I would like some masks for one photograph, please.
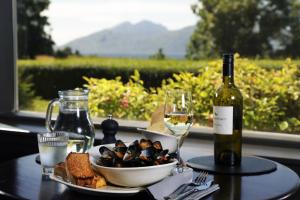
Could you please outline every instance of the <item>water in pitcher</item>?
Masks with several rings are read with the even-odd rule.
[[[57,131],[68,132],[69,136],[68,148],[67,152],[85,152],[93,146],[95,135],[94,127],[91,119],[89,115],[88,102],[88,95],[89,91],[82,89],[77,89],[73,90],[58,91],[59,98],[51,101],[48,106],[46,118],[46,128],[50,131]],[[59,106],[59,113],[54,125],[52,127],[51,119],[53,108],[57,103]]]
[[[72,111],[62,110],[64,111],[60,111],[55,124],[54,129],[54,130],[65,131],[69,133],[69,140],[67,150],[68,154],[70,152],[85,152],[93,146],[94,140],[94,128],[86,110],[70,110]]]

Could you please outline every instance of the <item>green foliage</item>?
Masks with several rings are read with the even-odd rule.
[[[123,84],[119,77],[113,80],[97,79],[84,77],[87,82],[86,87],[90,89],[90,106],[92,114],[98,116],[105,116],[112,113],[116,117],[133,119],[148,120],[155,109],[163,103],[165,91],[174,88],[179,88],[192,91],[195,117],[198,124],[209,125],[211,120],[212,112],[212,97],[216,89],[220,86],[222,79],[221,70],[222,60],[210,61],[206,66],[199,69],[199,75],[194,75],[193,73],[185,72],[173,75],[173,77],[163,81],[162,86],[148,90],[143,87],[143,82],[140,78],[139,72],[135,71],[128,83]],[[244,128],[256,130],[294,132],[296,133],[300,131],[300,76],[298,67],[288,58],[281,69],[265,69],[260,67],[247,59],[241,59],[236,54],[235,81],[237,86],[241,89],[244,99]]]
[[[120,76],[112,80],[89,78],[84,77],[88,84],[86,86],[90,91],[89,102],[90,112],[95,116],[106,116],[109,114],[114,114],[112,115],[119,118],[136,119],[147,119],[151,116],[148,115],[151,114],[151,110],[147,109],[147,106],[143,106],[146,104],[151,104],[149,97],[148,99],[149,94],[148,94],[143,86],[143,82],[140,78],[138,71],[134,71],[134,75],[131,76],[128,83],[124,84],[120,81]]]
[[[50,102],[49,100],[45,100],[37,97],[33,98],[32,98],[30,102],[31,102],[31,103],[27,105],[22,107],[21,109],[23,110],[30,111],[41,112],[46,113],[47,107]],[[54,107],[53,113],[58,113],[58,107]]]
[[[70,89],[82,86],[85,82],[82,78],[83,76],[90,77],[112,79],[120,75],[122,83],[128,82],[131,74],[133,74],[135,69],[138,70],[146,88],[155,87],[159,87],[163,79],[172,78],[172,74],[184,71],[195,72],[208,61],[201,61],[171,60],[170,59],[162,60],[135,59],[117,58],[78,57],[70,57],[66,59],[55,59],[51,58],[39,60],[24,60],[18,61],[18,66],[24,75],[25,76],[32,76],[33,89],[35,90],[36,94],[45,99],[51,99],[57,97],[57,91],[63,89]]]
[[[41,13],[49,7],[50,1],[48,0],[17,0],[17,4],[18,36],[18,54],[19,58],[34,58],[36,55],[45,54],[51,55],[53,52],[53,47],[54,43],[50,35],[45,32],[44,28],[49,25],[48,18]]]
[[[148,58],[158,60],[164,60],[166,56],[165,55],[163,52],[163,49],[161,48],[159,48],[157,53],[156,53]]]
[[[217,0],[199,0],[198,4],[192,6],[193,13],[200,17],[200,19],[197,24],[196,29],[191,38],[187,51],[187,58],[196,59],[211,57],[218,57],[221,52],[238,51],[241,55],[249,57],[263,56],[264,57],[273,57],[284,56],[299,57],[300,45],[300,27],[299,23],[300,9],[300,1],[296,0],[287,0],[283,1],[279,0]],[[274,41],[277,45],[273,45]]]
[[[32,89],[34,90],[36,94],[44,99],[51,99],[57,97],[57,91],[64,89],[71,89],[82,86],[85,82],[82,78],[84,76],[98,78],[115,79],[115,77],[120,76],[121,80],[124,84],[128,82],[135,69],[139,71],[141,78],[144,82],[144,87],[148,89],[151,87],[160,87],[163,79],[165,80],[173,76],[174,73],[187,72],[197,74],[199,69],[201,69],[208,65],[209,61],[207,60],[196,61],[167,59],[163,60],[134,59],[118,58],[77,57],[69,57],[66,59],[57,59],[44,57],[37,60],[18,60],[18,68],[23,77],[31,76]],[[285,62],[284,60],[252,60],[250,62],[268,70],[275,69],[281,69]],[[292,62],[300,66],[300,59]]]
[[[19,73],[19,83],[18,87],[19,101],[19,105],[20,109],[28,108],[31,104],[32,106],[33,99],[36,98],[35,95],[33,88],[32,90],[33,86],[32,82],[32,77],[30,76],[25,77],[21,74]]]
[[[55,51],[54,56],[57,58],[66,58],[71,55],[72,55],[72,49],[68,47],[63,48],[65,49],[59,49]]]
[[[74,53],[70,47],[64,47],[66,48],[56,50],[54,54],[55,57],[58,58],[66,58],[73,55],[80,56],[80,52],[77,50],[74,51]]]

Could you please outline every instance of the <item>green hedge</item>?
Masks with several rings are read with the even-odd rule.
[[[141,78],[144,82],[144,87],[148,89],[151,87],[157,87],[161,86],[162,80],[172,77],[173,73],[187,72],[191,72],[197,75],[198,71],[210,62],[207,60],[199,61],[177,60],[172,60],[170,59],[158,61],[159,60],[139,59],[114,58],[82,57],[70,57],[72,58],[62,59],[45,58],[38,60],[22,60],[18,61],[18,64],[20,76],[20,82],[26,82],[31,85],[31,87],[35,94],[45,99],[51,99],[57,96],[57,90],[70,89],[82,86],[85,82],[82,78],[83,76],[90,77],[112,79],[120,75],[122,83],[128,82],[131,74],[133,74],[134,70],[138,70]],[[284,60],[252,60],[251,62],[261,67],[268,69],[279,69],[284,65]],[[293,62],[300,65],[300,60],[298,60]]]
[[[86,87],[90,89],[90,97],[89,104],[92,115],[102,117],[111,114],[119,118],[148,120],[155,109],[163,103],[165,91],[174,88],[179,88],[192,91],[194,108],[194,115],[197,123],[204,125],[211,125],[212,117],[212,98],[215,91],[220,85],[222,80],[221,70],[222,61],[220,60],[210,62],[199,70],[198,76],[192,73],[184,72],[175,75],[162,83],[162,87],[147,89],[144,86],[139,73],[136,70],[127,84],[123,84],[119,78],[112,80],[89,78],[84,78],[88,81]],[[280,69],[266,69],[261,67],[249,60],[240,58],[236,54],[235,81],[236,85],[240,88],[244,98],[244,128],[255,130],[259,130],[285,132],[300,133],[300,73],[299,68],[295,63],[288,59],[284,63]]]
[[[55,59],[33,60],[22,60],[18,61],[19,71],[21,75],[21,81],[26,79],[29,76],[31,76],[32,87],[36,94],[37,95],[45,99],[50,99],[56,97],[58,90],[71,89],[82,86],[85,82],[82,78],[83,76],[90,77],[112,79],[120,75],[122,83],[128,82],[131,74],[133,74],[135,69],[139,70],[142,79],[146,88],[155,87],[160,87],[162,80],[172,77],[173,74],[185,71],[196,73],[199,68],[208,61],[197,62],[193,61],[167,60],[158,61],[156,60],[113,58],[74,57],[66,59]]]

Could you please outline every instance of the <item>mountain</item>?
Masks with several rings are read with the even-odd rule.
[[[62,48],[67,46],[74,50],[79,50],[80,54],[87,55],[109,56],[116,57],[148,57],[157,52],[159,48],[162,48],[167,57],[182,58],[184,57],[189,39],[195,28],[193,25],[179,30],[171,31],[162,25],[154,23],[150,21],[141,21],[141,22],[134,24],[127,22],[122,23],[114,27],[97,32],[94,33],[87,36],[76,39],[58,48]]]

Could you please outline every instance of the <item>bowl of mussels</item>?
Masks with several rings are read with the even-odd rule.
[[[159,141],[152,142],[150,139],[142,139],[140,140],[136,140],[131,143],[125,143],[118,139],[115,144],[110,144],[93,147],[89,152],[92,166],[94,170],[104,176],[108,182],[115,185],[129,187],[138,187],[151,184],[161,180],[171,174],[173,168],[176,166],[177,160],[175,159],[176,155],[173,153],[169,153],[168,149],[164,149]]]

